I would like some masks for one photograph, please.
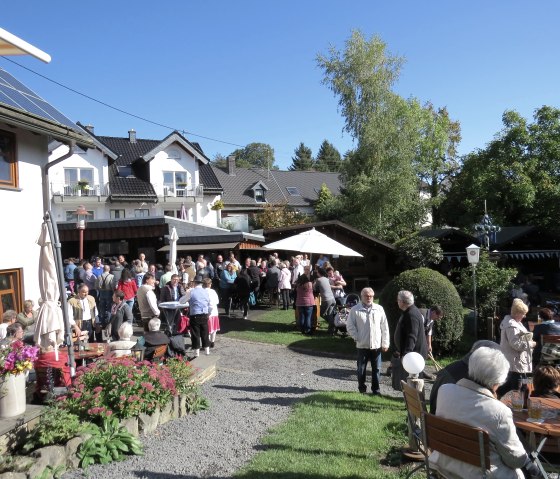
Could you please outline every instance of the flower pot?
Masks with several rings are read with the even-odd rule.
[[[17,416],[23,414],[26,409],[26,374],[7,374],[0,379],[0,418],[7,418]]]

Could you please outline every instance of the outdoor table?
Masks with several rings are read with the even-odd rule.
[[[74,356],[76,361],[82,360],[82,365],[85,366],[87,360],[91,360],[96,359],[105,355],[106,347],[106,343],[87,343],[86,346],[87,349],[81,350],[75,350]],[[75,346],[76,349],[79,346]]]
[[[172,335],[176,334],[176,329],[180,315],[182,310],[188,307],[188,304],[175,301],[170,302],[164,302],[157,305],[162,313],[161,318],[164,328],[162,329]]]
[[[549,438],[560,438],[560,418],[544,418],[544,422],[532,422],[528,421],[528,410],[513,411],[513,419],[516,427],[524,432],[529,434],[530,439],[529,444],[532,450],[530,454],[546,479],[549,477],[544,469],[540,459],[542,449]],[[558,412],[560,409],[560,399],[536,398],[541,402],[544,415],[547,408],[554,409]],[[509,400],[503,400],[503,402],[509,405]]]

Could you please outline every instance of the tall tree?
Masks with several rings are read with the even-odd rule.
[[[301,142],[299,146],[294,150],[294,155],[292,158],[292,163],[289,168],[290,171],[308,171],[313,169],[314,161],[312,157],[312,150],[306,146]]]
[[[485,149],[478,150],[464,157],[461,171],[454,177],[450,190],[441,206],[442,219],[449,225],[469,229],[480,220],[484,211],[484,200],[487,200],[488,209],[495,222],[504,226],[529,224],[559,230],[558,219],[560,215],[560,109],[544,106],[534,112],[534,121],[530,123],[515,111],[506,111],[502,116],[503,128],[488,145]]]
[[[354,31],[347,41],[343,53],[332,47],[328,56],[318,55],[317,63],[324,71],[324,83],[338,96],[340,109],[345,119],[345,129],[357,142],[357,148],[343,164],[342,175],[343,187],[340,200],[344,205],[348,222],[375,236],[392,241],[411,233],[425,219],[426,205],[419,199],[419,183],[413,163],[420,140],[420,132],[418,118],[419,104],[414,100],[405,100],[394,93],[391,89],[397,80],[404,60],[387,52],[386,45],[377,35],[368,40],[358,31]]]
[[[417,174],[421,182],[421,189],[429,198],[429,205],[431,210],[432,222],[433,226],[441,226],[442,222],[439,212],[439,207],[449,186],[451,176],[459,170],[459,163],[457,157],[457,146],[461,138],[459,121],[452,121],[446,108],[435,109],[429,101],[420,112],[420,142],[414,162]]]
[[[342,160],[340,152],[329,142],[325,139],[322,143],[319,149],[315,162],[314,166],[317,171],[328,172],[337,172],[341,170],[342,164]]]
[[[258,143],[254,142],[247,145],[241,149],[237,149],[229,154],[236,157],[236,166],[243,168],[277,169],[279,168],[275,164],[274,150],[270,145],[263,143]]]

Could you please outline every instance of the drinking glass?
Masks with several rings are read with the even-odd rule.
[[[515,413],[516,412],[522,411],[523,407],[524,397],[522,392],[520,391],[513,391],[511,394],[511,401],[512,409]]]
[[[529,401],[528,409],[528,413],[529,419],[536,420],[540,420],[542,416],[542,405],[539,399],[530,398]]]

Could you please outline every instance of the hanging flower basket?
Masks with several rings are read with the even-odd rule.
[[[220,210],[224,208],[224,204],[222,200],[218,200],[212,205],[211,209],[215,211]]]

